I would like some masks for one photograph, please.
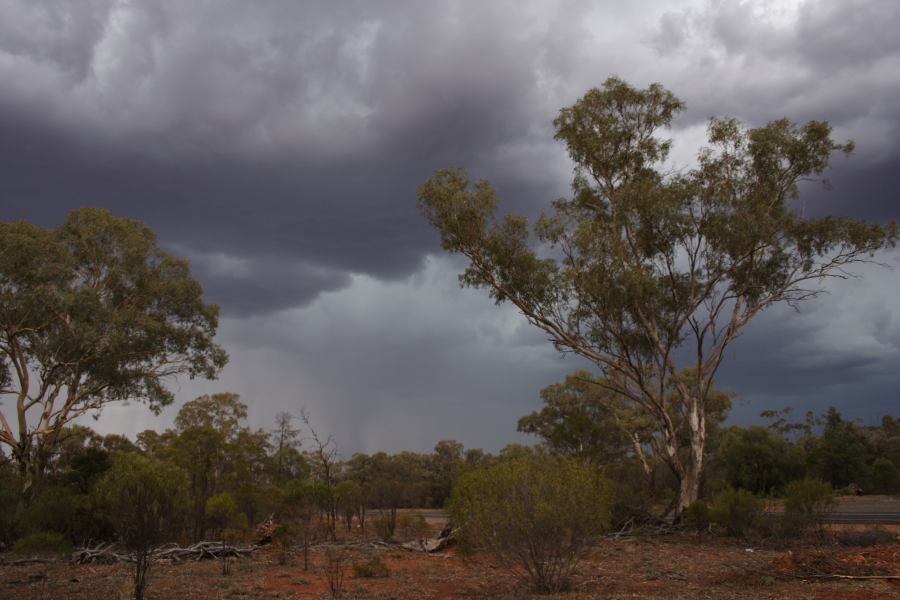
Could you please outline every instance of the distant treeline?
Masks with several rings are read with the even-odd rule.
[[[246,529],[285,509],[285,500],[304,486],[314,491],[317,519],[327,523],[332,532],[344,522],[364,527],[366,510],[396,517],[398,507],[443,507],[461,473],[525,455],[547,453],[578,457],[604,470],[613,484],[613,521],[622,521],[636,514],[658,511],[677,495],[677,480],[647,452],[641,460],[629,436],[613,434],[617,430],[594,414],[589,420],[576,404],[556,413],[548,407],[521,420],[519,428],[537,435],[543,441],[535,447],[511,444],[495,455],[449,440],[439,441],[431,453],[361,454],[341,459],[334,438],[321,436],[311,425],[307,415],[278,414],[273,430],[252,430],[246,425],[247,407],[236,394],[221,393],[187,402],[176,416],[175,427],[161,433],[146,429],[133,441],[119,434],[101,435],[80,424],[67,428],[51,455],[39,457],[44,471],[32,501],[21,500],[16,464],[7,457],[0,458],[0,501],[8,510],[0,511],[0,541],[8,546],[23,535],[55,531],[76,544],[116,537],[112,519],[97,506],[95,487],[120,454],[135,453],[175,467],[185,474],[190,499],[179,537],[196,541],[221,532],[223,506],[240,517]],[[878,427],[847,421],[832,407],[823,417],[808,414],[802,422],[790,422],[790,412],[764,413],[771,424],[746,427],[714,427],[710,435],[707,473],[702,487],[707,498],[727,488],[745,489],[759,496],[782,495],[790,482],[802,479],[821,479],[836,489],[859,486],[865,493],[896,493],[900,487],[900,420],[887,416]],[[642,462],[651,461],[649,475]]]

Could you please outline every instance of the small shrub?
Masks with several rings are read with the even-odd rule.
[[[875,460],[870,467],[870,477],[873,488],[876,492],[889,494],[896,493],[900,488],[900,467],[892,461],[884,456]]]
[[[134,562],[133,581],[134,586],[133,595],[134,600],[143,600],[153,549],[167,537],[171,538],[178,530],[188,507],[187,490],[189,486],[186,473],[174,465],[137,454],[128,453],[117,456],[112,466],[94,488],[96,502],[109,518],[124,546],[133,553]]]
[[[690,531],[695,532],[699,536],[708,531],[710,524],[710,509],[708,505],[701,500],[697,500],[685,509],[682,517],[685,528]]]
[[[376,534],[383,541],[387,542],[393,539],[396,531],[399,517],[395,512],[389,511],[384,511],[372,519],[372,524]]]
[[[279,550],[277,560],[279,565],[283,565],[287,564],[287,551],[293,546],[296,535],[289,525],[285,524],[280,524],[272,531],[272,540]]]
[[[835,538],[838,544],[845,546],[852,546],[867,547],[882,544],[896,543],[900,537],[893,533],[881,527],[876,526],[861,530],[847,530],[836,533]]]
[[[492,467],[472,470],[462,475],[456,483],[449,506],[452,521],[460,527],[460,540],[464,548],[487,551],[519,577],[527,581],[540,592],[557,592],[569,586],[569,579],[586,552],[589,544],[608,526],[611,502],[608,483],[595,467],[570,459],[533,455],[503,461]]]
[[[825,515],[833,509],[835,505],[834,493],[830,484],[819,480],[804,479],[791,482],[786,489],[787,495],[783,520],[785,531],[789,534],[799,534],[814,526],[820,528],[824,520]]]
[[[715,497],[710,510],[710,519],[725,528],[727,535],[745,537],[752,533],[760,524],[762,517],[762,501],[747,490],[730,488],[721,492]]]
[[[327,547],[326,554],[326,561],[325,570],[330,594],[333,599],[342,596],[345,567],[348,556],[348,552],[346,548],[341,546],[337,547]]]
[[[374,555],[368,561],[353,564],[354,577],[359,578],[383,578],[389,576],[389,570],[387,566],[378,555]]]
[[[72,555],[73,548],[72,543],[61,534],[56,532],[40,531],[29,534],[16,541],[12,549],[13,554],[25,557],[67,558]]]
[[[397,516],[396,528],[396,532],[399,537],[405,540],[427,538],[430,534],[430,529],[425,518],[419,514],[415,515],[404,513]]]

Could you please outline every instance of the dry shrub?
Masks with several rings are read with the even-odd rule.
[[[608,483],[595,467],[569,459],[538,455],[505,461],[489,468],[470,471],[458,480],[450,504],[451,519],[460,527],[460,541],[465,549],[487,551],[537,590],[543,592],[556,592],[567,588],[571,576],[593,540],[608,526],[611,502]]]
[[[342,595],[346,563],[349,557],[349,552],[344,546],[331,546],[326,549],[326,558],[325,571],[330,593],[332,598],[337,598]]]

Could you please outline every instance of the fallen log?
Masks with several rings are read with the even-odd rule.
[[[170,560],[174,562],[179,562],[187,560],[195,560],[232,558],[246,558],[258,547],[252,546],[243,548],[229,545],[216,541],[202,541],[187,547],[182,547],[172,544],[156,548],[151,553],[151,560]],[[134,553],[126,552],[116,552],[114,544],[101,545],[94,547],[79,548],[72,554],[72,562],[76,564],[84,564],[97,563],[110,564],[118,562],[135,562]]]
[[[456,530],[451,530],[447,528],[443,530],[438,538],[424,538],[414,541],[402,544],[401,547],[408,550],[421,551],[428,553],[438,552],[447,548],[455,544],[456,540],[455,536]]]

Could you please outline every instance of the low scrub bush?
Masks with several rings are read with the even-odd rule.
[[[545,456],[529,456],[501,462],[493,467],[473,470],[462,475],[455,485],[449,506],[452,521],[460,527],[460,542],[465,550],[482,550],[490,553],[502,564],[541,592],[556,592],[567,588],[571,576],[592,541],[608,527],[611,503],[608,483],[595,467],[569,459]]]
[[[875,460],[870,467],[870,481],[872,488],[875,493],[893,494],[900,491],[900,465],[896,464],[891,460],[885,457],[882,457]]]
[[[383,514],[379,514],[370,520],[377,536],[385,542],[392,540],[396,531],[397,521],[397,516],[387,513]]]
[[[374,555],[368,560],[364,562],[354,563],[353,568],[354,577],[359,578],[381,578],[388,577],[390,572],[387,566],[378,555]]]
[[[888,544],[900,542],[900,536],[899,536],[881,527],[876,526],[860,530],[849,530],[841,531],[835,534],[835,541],[839,544],[845,546],[852,546],[867,547],[882,544]]]
[[[402,539],[419,539],[429,537],[430,529],[425,518],[419,514],[412,514],[402,513],[397,516],[396,531],[398,536]]]
[[[59,558],[67,558],[71,556],[73,549],[72,543],[64,536],[56,532],[40,531],[31,533],[20,539],[15,543],[12,549],[13,554],[24,557]]]
[[[708,504],[701,500],[697,500],[689,506],[685,510],[682,516],[684,527],[700,536],[709,530],[711,520],[710,515],[710,508]]]
[[[786,489],[787,497],[785,503],[785,510],[783,518],[783,525],[786,533],[796,535],[804,532],[813,527],[820,529],[824,521],[825,515],[833,509],[835,505],[834,493],[830,484],[819,480],[804,479],[791,482]]]
[[[746,537],[754,532],[759,526],[762,520],[763,512],[763,502],[747,490],[729,488],[716,495],[710,508],[710,519],[715,523],[723,527],[728,535],[739,537]]]

